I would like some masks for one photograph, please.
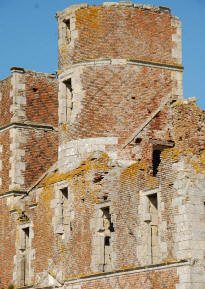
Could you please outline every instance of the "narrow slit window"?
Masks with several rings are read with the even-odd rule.
[[[29,227],[23,229],[24,235],[25,248],[26,250],[29,246]]]
[[[71,112],[73,108],[73,92],[71,79],[69,79],[64,82],[66,89],[66,121],[69,121],[70,120]]]
[[[68,187],[66,187],[61,189],[61,196],[62,204],[61,202],[62,210],[62,220],[61,218],[62,226],[62,233],[64,233],[66,237],[71,237],[72,231],[72,225],[70,217],[70,198],[69,194]]]
[[[158,201],[157,194],[153,194],[148,196],[149,204],[149,210],[151,217],[151,221],[149,225],[150,227],[150,231],[151,251],[151,263],[153,263],[154,264],[158,262],[159,249],[158,234]]]
[[[30,231],[29,227],[24,227],[26,228],[22,228],[20,232],[21,240],[20,239],[21,244],[20,245],[20,249],[17,256],[18,256],[18,271],[19,285],[21,286],[25,286],[29,284],[29,254],[30,246],[29,241],[30,235]]]
[[[71,38],[70,23],[70,19],[69,19],[65,21],[66,31],[66,40],[68,44],[71,42]]]
[[[99,250],[99,258],[98,269],[101,271],[105,272],[111,270],[112,266],[111,249],[111,238],[112,234],[114,231],[114,227],[112,221],[111,222],[110,206],[100,207],[100,220],[101,218],[100,224],[101,224],[99,228],[98,229],[98,239],[97,247]]]
[[[159,165],[161,161],[160,157],[161,155],[161,150],[157,149],[154,149],[153,152],[153,160],[152,158],[153,166],[153,176],[156,176],[158,172]]]

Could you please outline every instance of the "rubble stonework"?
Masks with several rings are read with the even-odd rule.
[[[181,21],[172,15],[169,8],[150,5],[135,4],[129,1],[115,2],[106,2],[99,6],[74,5],[57,14],[59,58],[58,79],[54,75],[36,72],[18,67],[11,67],[11,76],[0,82],[0,257],[0,286],[6,288],[13,283],[14,287],[84,289],[90,288],[149,289],[159,288],[176,289],[201,289],[205,287],[204,261],[205,243],[205,112],[197,107],[195,98],[183,99],[182,75],[183,71],[181,51]]]

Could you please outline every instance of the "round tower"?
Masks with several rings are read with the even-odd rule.
[[[76,5],[57,13],[59,37],[58,43],[59,49],[59,66],[58,70],[59,82],[59,117],[60,141],[62,145],[70,141],[95,138],[117,138],[117,143],[122,144],[133,135],[134,131],[142,125],[158,108],[166,103],[182,98],[182,70],[183,72],[181,53],[181,23],[179,19],[170,15],[170,8],[147,5],[134,4],[128,1],[106,2],[100,6]]]

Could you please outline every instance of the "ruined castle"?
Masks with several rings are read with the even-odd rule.
[[[181,23],[178,17],[172,16],[169,8],[137,4],[127,1],[115,2],[106,2],[99,6],[75,5],[57,13],[59,59],[57,75],[36,72],[18,67],[11,67],[11,76],[0,81],[0,288],[14,288],[105,289],[205,289],[205,112],[199,109],[194,98],[184,99],[182,86]]]

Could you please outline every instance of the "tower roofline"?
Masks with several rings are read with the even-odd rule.
[[[130,1],[120,1],[118,2],[105,2],[98,6],[113,7],[111,6],[118,7],[133,7],[144,10],[150,10],[155,12],[169,14],[171,15],[171,10],[169,7],[163,6],[157,6],[149,4],[136,4]],[[81,4],[73,5],[61,11],[58,11],[56,14],[56,18],[63,17],[64,19],[64,14],[69,15],[67,14],[71,14],[77,10],[91,7],[89,5],[85,3],[86,4]]]

